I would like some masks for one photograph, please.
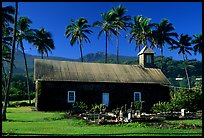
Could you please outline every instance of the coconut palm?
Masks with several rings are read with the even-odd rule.
[[[191,43],[194,44],[193,51],[194,49],[194,53],[196,56],[197,52],[201,54],[202,52],[202,33],[199,35],[195,34],[194,36],[193,34],[193,41],[192,39]]]
[[[43,59],[43,55],[46,54],[48,57],[48,52],[50,52],[55,49],[54,42],[52,36],[52,34],[51,33],[46,31],[45,28],[41,28],[40,30],[36,30],[35,28],[34,33],[35,31],[34,37],[32,41],[32,43],[35,47],[36,46],[38,53],[42,54],[41,55],[42,60]]]
[[[71,25],[68,25],[66,28],[65,34],[66,38],[71,37],[70,40],[70,45],[73,46],[76,42],[80,45],[81,61],[82,62],[83,62],[83,58],[82,47],[83,40],[90,43],[90,41],[88,37],[87,38],[86,34],[90,34],[94,32],[88,29],[91,27],[88,23],[87,19],[86,19],[82,17],[80,18],[75,22],[72,18],[71,21]]]
[[[2,84],[4,91],[5,92],[7,84],[7,76],[4,66],[4,62],[10,63],[11,53],[11,48],[10,48],[12,45],[12,37],[11,35],[13,31],[13,28],[10,27],[10,24],[13,23],[14,23],[14,19],[13,14],[14,16],[15,11],[14,7],[10,6],[7,6],[2,8],[2,72],[4,84],[3,82]]]
[[[4,63],[5,62],[10,63],[11,55],[11,51],[10,47],[6,46],[7,45],[2,45],[2,73],[3,77],[2,75],[3,79],[2,81],[5,83],[2,83],[2,85],[5,93],[7,82],[6,83],[7,80],[7,76],[4,66],[3,62]]]
[[[115,36],[117,33],[118,32],[114,29],[115,27],[113,23],[113,22],[115,18],[114,16],[116,15],[112,14],[112,11],[108,11],[107,13],[102,13],[101,15],[102,19],[101,23],[100,21],[95,21],[92,26],[94,27],[98,27],[101,28],[100,33],[99,31],[98,38],[99,38],[103,32],[105,33],[106,41],[105,59],[105,63],[107,63],[107,57],[108,43],[108,39],[110,39],[112,32]]]
[[[158,49],[159,47],[161,54],[161,69],[162,69],[163,53],[163,48],[167,42],[170,45],[172,45],[172,42],[176,41],[172,38],[170,37],[176,37],[177,39],[178,35],[176,32],[173,32],[175,29],[171,23],[169,23],[169,20],[165,19],[164,19],[158,24],[154,24],[154,25],[156,29],[152,31],[154,38],[154,39],[156,43]]]
[[[8,78],[7,85],[5,93],[5,97],[4,104],[2,110],[2,118],[3,122],[5,120],[7,120],[6,113],[7,106],[9,101],[9,97],[10,85],[12,77],[13,69],[14,58],[15,50],[16,35],[17,25],[17,20],[18,6],[18,2],[15,2],[15,10],[14,25],[13,38],[12,43],[11,58],[10,65],[10,69]]]
[[[129,24],[128,21],[132,19],[131,18],[130,16],[125,16],[125,14],[127,11],[127,9],[122,7],[122,5],[120,5],[116,8],[118,9],[116,9],[113,7],[111,11],[113,15],[114,14],[115,14],[114,16],[115,18],[113,22],[114,25],[117,33],[116,34],[116,63],[120,62],[119,61],[118,57],[119,55],[119,38],[118,34],[119,34],[118,30],[125,30],[125,32],[128,26],[129,28]]]
[[[31,43],[33,36],[33,31],[34,30],[30,29],[30,24],[33,22],[27,17],[21,17],[18,19],[17,26],[17,49],[19,44],[20,44],[20,48],[21,48],[23,54],[25,67],[26,71],[26,76],[27,90],[29,103],[31,104],[30,94],[29,85],[29,78],[28,73],[27,62],[24,48],[23,41],[26,40]]]
[[[9,23],[13,23],[12,24],[14,23],[14,19],[13,16],[15,12],[15,11],[14,7],[10,6],[5,6],[7,7],[3,7],[2,10],[2,30],[3,30],[7,27]]]
[[[13,29],[11,27],[7,27],[3,32],[2,30],[2,45],[11,47],[12,43],[12,36],[11,36]]]
[[[183,54],[183,58],[185,66],[184,66],[187,79],[189,88],[190,90],[190,83],[187,70],[187,60],[188,62],[187,56],[187,52],[189,55],[193,55],[189,52],[194,49],[191,47],[191,40],[192,38],[186,34],[187,35],[181,34],[179,40],[172,43],[174,44],[170,47],[170,51],[171,50],[179,49],[178,54]]]
[[[141,15],[138,16],[134,16],[133,21],[133,23],[131,23],[131,31],[126,35],[128,36],[132,35],[131,36],[129,40],[129,43],[131,43],[133,39],[134,40],[136,41],[136,48],[135,48],[136,50],[138,46],[139,47],[139,51],[140,51],[140,47],[143,46],[147,46],[148,48],[148,41],[152,44],[150,45],[154,45],[154,41],[153,37],[152,32],[153,23],[150,23],[151,19],[149,18],[144,17]]]

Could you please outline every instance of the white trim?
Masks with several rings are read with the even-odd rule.
[[[141,92],[134,92],[134,102],[135,100],[135,94],[139,94],[139,101],[141,101]]]
[[[68,103],[75,103],[75,95],[75,91],[68,91],[68,93],[67,97]],[[70,97],[70,93],[73,93],[74,95],[73,94],[74,98],[73,96],[74,99],[72,100],[71,101],[69,95]]]

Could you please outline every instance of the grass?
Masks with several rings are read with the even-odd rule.
[[[30,107],[23,107],[13,108],[9,107],[7,110],[7,121],[2,121],[2,129],[3,135],[37,135],[35,136],[42,135],[54,136],[57,135],[76,136],[80,135],[85,136],[104,136],[108,135],[115,136],[119,135],[124,136],[202,136],[202,128],[197,129],[177,129],[159,128],[148,126],[142,123],[132,123],[124,124],[106,125],[102,126],[94,125],[87,125],[85,121],[74,118],[64,119],[64,112],[46,112],[32,111]],[[189,124],[195,123],[202,126],[202,120],[185,120],[187,121],[181,120]],[[172,120],[171,123],[179,123],[180,119],[174,122]]]

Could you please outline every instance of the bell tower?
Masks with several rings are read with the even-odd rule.
[[[151,49],[146,46],[138,53],[139,61],[139,65],[141,65],[141,66],[146,68],[150,68],[154,67],[154,56],[155,52]]]

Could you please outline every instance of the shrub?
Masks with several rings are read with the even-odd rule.
[[[76,103],[75,107],[80,109],[84,111],[86,111],[88,108],[88,106],[86,105],[87,104],[81,101],[80,102],[76,102]]]
[[[158,113],[161,112],[159,113],[163,112],[167,112],[172,110],[172,105],[168,102],[161,102],[159,101],[158,103],[154,104],[152,108],[151,107],[151,111],[155,113]]]
[[[203,85],[199,84],[194,87],[195,88],[189,89],[182,89],[172,90],[170,93],[170,97],[171,95],[170,101],[166,102],[161,102],[154,104],[152,108],[151,107],[151,111],[156,112],[166,112],[174,110],[175,111],[180,111],[181,109],[185,109],[187,111],[194,111],[201,110],[202,108],[202,86]]]
[[[14,102],[10,101],[9,103],[9,107],[14,107],[27,106],[34,106],[36,104],[34,103],[28,104],[30,103],[23,101],[16,101]]]

